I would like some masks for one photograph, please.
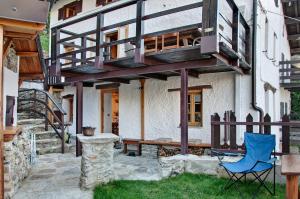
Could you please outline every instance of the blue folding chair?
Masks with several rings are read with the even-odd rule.
[[[255,191],[252,197],[255,197],[261,187],[265,187],[268,192],[272,195],[275,195],[275,162],[276,160],[275,153],[272,159],[271,155],[273,150],[275,152],[275,139],[275,135],[267,135],[255,133],[249,133],[245,133],[244,141],[246,149],[246,153],[243,158],[236,162],[223,162],[221,157],[228,156],[236,156],[241,154],[233,153],[223,153],[217,150],[212,150],[212,153],[217,155],[219,157],[220,163],[219,165],[223,167],[229,176],[230,178],[224,189],[228,189],[238,182],[242,183],[241,179],[244,177],[246,179],[246,174],[252,174],[255,178],[251,183],[255,181],[259,181],[259,187]],[[265,181],[272,169],[274,167],[273,190],[272,192],[265,183]]]

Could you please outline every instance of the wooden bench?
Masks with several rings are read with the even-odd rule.
[[[167,146],[181,147],[181,143],[179,142],[173,142],[163,141],[149,140],[146,140],[138,142],[142,145],[142,144],[149,145]],[[190,147],[207,148],[211,148],[211,144],[203,143],[189,143],[188,146]]]
[[[128,145],[136,145],[138,154],[140,157],[141,153],[141,146],[140,141],[142,140],[138,139],[123,139],[124,149],[123,151],[126,155],[128,151]]]

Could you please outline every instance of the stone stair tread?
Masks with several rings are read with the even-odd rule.
[[[53,130],[49,130],[47,131],[43,131],[35,132],[36,135],[51,134],[55,134],[56,136],[56,132]]]
[[[58,138],[50,138],[48,139],[40,139],[36,140],[37,145],[38,144],[47,143],[57,142],[61,140]]]

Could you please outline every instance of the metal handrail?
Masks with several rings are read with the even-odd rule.
[[[52,96],[47,92],[43,90],[33,88],[29,89],[25,88],[23,88],[18,91],[20,92],[24,92],[35,91],[43,93],[48,97],[48,99],[52,100],[51,101],[60,112],[65,115],[67,114],[60,105],[56,103]]]

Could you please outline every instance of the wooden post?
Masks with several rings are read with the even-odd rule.
[[[4,28],[1,24],[0,27],[0,199],[3,199],[4,197],[4,166],[3,147],[3,132],[4,128],[3,117],[4,112],[3,109],[3,53],[4,35]]]
[[[76,87],[76,134],[80,134],[82,133],[83,119],[83,83],[81,82],[77,82]],[[81,156],[82,152],[82,149],[81,144],[76,136],[76,157]]]
[[[87,41],[87,38],[86,37],[82,37],[81,40],[81,48],[84,49],[85,49],[87,44],[86,45]],[[82,52],[81,54],[81,58],[82,62],[81,63],[82,65],[86,64],[86,52]],[[76,56],[75,57],[76,59]]]
[[[232,125],[230,125],[230,149],[237,149],[236,136],[237,138],[236,133],[236,125],[234,124]],[[236,118],[234,113],[232,111],[230,114],[230,122],[236,122]]]
[[[188,153],[188,100],[188,71],[185,69],[181,69],[181,83],[180,102],[180,107],[181,129],[181,154],[185,155],[186,154]]]
[[[61,147],[62,153],[63,155],[65,151],[65,134],[64,129],[65,131],[64,127],[65,129],[64,120],[64,113],[61,113],[61,133],[62,141],[61,145],[62,149]]]
[[[249,113],[246,118],[246,122],[248,123],[252,123],[253,122],[253,118],[251,114]],[[247,124],[246,127],[246,132],[253,132],[253,125],[251,124]]]
[[[220,124],[216,125],[218,124],[211,124],[211,144],[212,148],[216,149],[220,148]],[[211,121],[214,122],[220,122],[220,117],[216,112],[215,114],[211,116]]]
[[[288,126],[283,125],[282,128],[282,153],[287,154],[291,153],[290,152],[290,126],[286,125]],[[282,122],[286,122],[286,123],[290,122],[289,117],[288,115],[284,115],[282,118]]]
[[[286,199],[298,199],[298,180],[300,178],[296,175],[292,176],[294,175],[287,175],[286,178],[287,181],[286,186]]]
[[[145,79],[140,79],[140,82],[141,86],[140,84],[141,88],[140,86],[141,91],[140,95],[141,111],[141,140],[144,140],[145,127],[144,112],[144,89]]]
[[[271,125],[264,125],[264,134],[271,134]],[[264,118],[264,122],[271,122],[271,118],[269,114],[266,114]]]
[[[95,64],[96,68],[103,69],[103,61],[104,57],[103,54],[104,50],[102,46],[104,42],[104,34],[102,30],[101,29],[104,25],[104,15],[103,13],[99,13],[97,16],[97,20],[96,37],[96,53]]]
[[[142,18],[144,14],[145,11],[144,6],[144,0],[139,0],[136,5],[137,5],[136,16],[136,38],[135,45],[136,43],[135,54],[135,62],[138,63],[143,63],[144,61],[144,40],[142,37],[142,36],[144,33],[144,22]]]

